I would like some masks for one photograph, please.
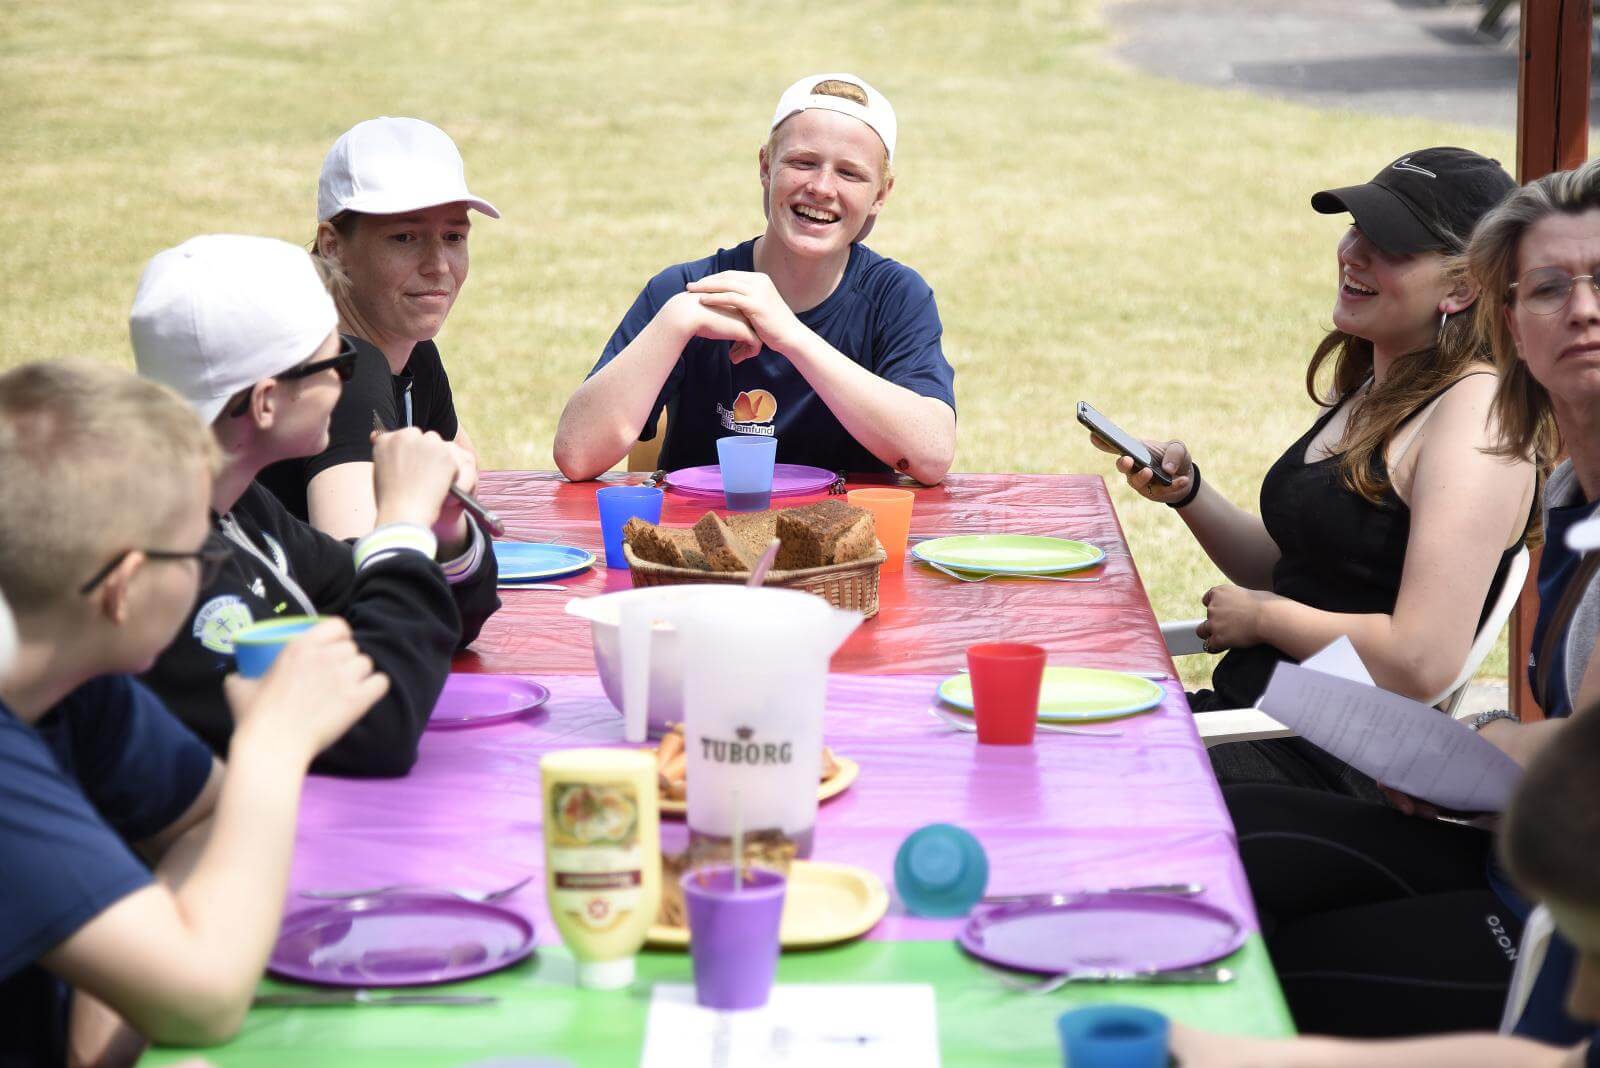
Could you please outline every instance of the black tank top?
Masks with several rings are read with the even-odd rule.
[[[1339,474],[1339,452],[1309,463],[1304,461],[1310,443],[1349,399],[1328,409],[1269,469],[1260,491],[1260,508],[1265,527],[1282,554],[1273,569],[1271,592],[1323,611],[1356,614],[1393,614],[1400,586],[1411,520],[1409,509],[1389,484],[1383,450],[1374,451],[1371,470],[1385,482],[1379,503],[1374,503],[1344,485]],[[1211,681],[1215,696],[1208,707],[1231,708],[1251,706],[1264,690],[1276,663],[1295,659],[1268,644],[1231,650],[1216,664]],[[1521,543],[1503,552],[1479,617],[1480,626],[1494,601]],[[1445,387],[1418,410],[1450,388]]]

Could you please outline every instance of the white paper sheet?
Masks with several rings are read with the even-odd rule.
[[[1258,707],[1312,743],[1386,785],[1445,808],[1468,812],[1497,812],[1503,810],[1520,775],[1520,766],[1469,728],[1432,707],[1372,686],[1286,662],[1277,666]]]
[[[720,1012],[699,1007],[689,984],[657,984],[653,991],[641,1068],[772,1068],[825,1065],[829,1068],[939,1068],[934,988],[923,984],[803,984],[774,986],[768,1004],[759,1010]]]
[[[1345,635],[1312,656],[1301,662],[1302,667],[1369,686],[1376,686],[1349,638]]]

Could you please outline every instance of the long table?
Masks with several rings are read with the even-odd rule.
[[[905,571],[880,574],[880,615],[857,631],[833,658],[833,671],[857,674],[951,673],[965,666],[964,649],[975,643],[1003,639],[1043,644],[1056,662],[1125,669],[1170,670],[1171,664],[1103,480],[1099,476],[954,474],[941,486],[916,488],[912,538],[981,533],[1019,533],[1075,538],[1099,546],[1107,553],[1104,566],[1084,573],[1103,577],[1091,585],[1007,579],[965,584],[908,560]],[[514,674],[584,674],[594,670],[587,622],[564,614],[559,592],[503,590],[503,606],[457,665],[459,670]],[[511,540],[563,542],[603,554],[592,483],[571,484],[552,473],[498,473],[485,474],[481,491],[506,521]],[[579,596],[630,588],[627,572],[597,568],[561,582]],[[667,492],[662,522],[689,526],[707,510],[705,502]],[[638,482],[639,476],[613,475],[608,480]]]
[[[894,850],[908,831],[926,822],[952,822],[974,831],[990,856],[993,893],[1183,881],[1202,882],[1207,900],[1229,911],[1251,932],[1245,947],[1226,963],[1238,979],[1225,987],[1072,986],[1044,998],[1010,993],[952,941],[962,921],[911,917],[898,906],[860,942],[782,957],[778,982],[920,982],[936,990],[941,1051],[945,1065],[1059,1065],[1053,1020],[1073,1004],[1110,1000],[1145,1004],[1192,1023],[1253,1035],[1290,1034],[1291,1024],[1259,936],[1228,818],[1178,685],[1171,681],[1159,710],[1106,727],[1121,735],[1093,738],[1041,734],[1032,748],[982,747],[926,714],[948,665],[935,672],[837,672],[830,680],[825,734],[831,747],[861,764],[859,781],[820,810],[814,857],[866,867],[891,885]],[[476,730],[428,732],[414,774],[388,783],[313,778],[303,802],[289,908],[304,904],[295,891],[410,882],[495,888],[532,872],[542,877],[507,902],[534,922],[540,947],[532,960],[453,989],[500,996],[496,1006],[459,1008],[255,1009],[238,1040],[206,1055],[216,1065],[464,1065],[492,1057],[547,1056],[585,1067],[638,1064],[652,981],[689,982],[689,961],[683,953],[645,951],[636,985],[622,994],[579,991],[543,902],[538,758],[555,747],[621,743],[621,722],[592,673],[585,624],[577,672],[537,672],[553,698],[538,715]],[[1096,498],[1105,503],[1091,535],[1109,550],[1105,580],[1089,585],[1008,583],[1000,599],[1022,604],[1029,619],[1062,619],[1061,630],[1037,634],[1054,639],[1055,659],[1171,672],[1165,650],[1144,640],[1155,625],[1099,479],[1039,479],[1033,495],[1056,490],[1046,532],[1086,536],[1085,528],[1060,525],[1063,510],[1089,513]],[[568,487],[546,476],[505,476],[491,480],[484,496],[523,534],[531,511],[547,536],[578,544],[598,540],[592,509],[585,515],[575,491],[592,500],[593,487]],[[985,636],[1016,636],[1003,619],[969,619],[1008,610],[987,600],[992,583],[969,587],[945,580],[960,593],[948,623]],[[980,529],[1007,529],[977,507],[987,475],[952,479],[944,511],[929,506],[921,526],[959,514]],[[507,593],[521,626],[548,630],[560,618],[561,594]],[[1064,625],[1093,608],[1133,622],[1114,648],[1097,628]],[[1011,476],[998,496],[1024,501],[1030,478]],[[617,582],[622,576],[591,573],[572,583],[579,591]],[[909,569],[902,587],[918,598],[931,577]],[[883,615],[863,628],[895,626],[898,609],[886,600]],[[491,649],[513,630],[502,619],[485,639]],[[1087,632],[1106,659],[1088,659],[1078,636]],[[699,511],[671,502],[668,517],[693,520]],[[150,1063],[175,1063],[176,1051],[156,1051]],[[883,643],[867,642],[855,654],[864,661]]]

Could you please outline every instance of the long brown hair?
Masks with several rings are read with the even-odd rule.
[[[1383,494],[1390,484],[1384,464],[1373,464],[1374,457],[1381,458],[1400,427],[1440,392],[1465,375],[1474,363],[1490,361],[1490,350],[1473,329],[1469,313],[1447,316],[1432,344],[1395,360],[1382,384],[1376,384],[1352,413],[1339,445],[1340,459],[1338,468],[1343,485],[1375,504],[1383,504]],[[1349,397],[1373,373],[1374,355],[1372,342],[1335,329],[1327,334],[1314,352],[1306,372],[1306,389],[1313,402],[1330,407]],[[1446,279],[1464,279],[1466,266],[1458,256],[1446,259],[1444,268]],[[1318,390],[1318,375],[1331,358],[1333,365],[1328,391]]]
[[[1477,328],[1490,345],[1499,376],[1494,409],[1500,428],[1499,456],[1534,455],[1543,469],[1554,461],[1561,448],[1550,395],[1533,377],[1518,355],[1505,315],[1511,300],[1510,284],[1517,280],[1519,245],[1528,228],[1557,213],[1575,215],[1600,207],[1600,160],[1592,160],[1572,170],[1551,173],[1516,190],[1479,222],[1467,251],[1468,268],[1482,292],[1476,308]]]

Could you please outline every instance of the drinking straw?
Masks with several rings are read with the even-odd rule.
[[[732,808],[733,889],[733,893],[738,894],[742,889],[743,867],[743,838],[742,815],[739,793],[736,789],[732,794],[731,802]]]

